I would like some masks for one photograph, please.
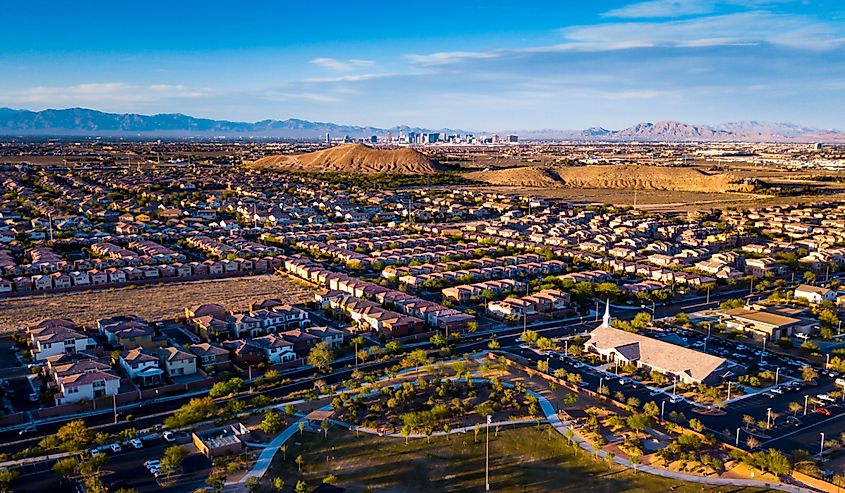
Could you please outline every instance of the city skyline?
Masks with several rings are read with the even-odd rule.
[[[546,1],[517,6],[492,1],[484,10],[461,4],[426,12],[401,12],[370,6],[349,12],[325,2],[320,12],[307,7],[258,4],[251,10],[234,10],[215,2],[199,6],[151,4],[143,11],[91,2],[86,9],[52,6],[39,17],[39,35],[33,36],[31,22],[19,22],[0,33],[0,64],[6,77],[0,84],[0,106],[34,110],[80,106],[111,112],[181,113],[208,118],[240,121],[297,118],[346,124],[388,127],[404,124],[466,130],[624,128],[640,121],[674,120],[706,125],[745,120],[785,121],[821,128],[843,128],[837,109],[845,89],[843,7],[832,2],[772,0],[653,0],[638,2],[599,2],[562,8]],[[9,6],[11,18],[23,18],[31,6]]]

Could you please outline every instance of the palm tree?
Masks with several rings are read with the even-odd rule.
[[[295,464],[296,463],[298,467],[298,470],[301,474],[302,468],[302,467],[305,461],[302,455],[298,455],[295,460]]]
[[[301,421],[300,421],[298,425],[298,427],[300,432],[300,436],[301,438],[305,428],[305,423]]]
[[[287,444],[282,444],[280,447],[280,449],[283,453],[283,460],[286,460],[286,453],[288,446]]]
[[[793,417],[797,415],[798,412],[802,410],[802,406],[800,403],[796,402],[790,402],[788,405],[788,409],[793,413]]]

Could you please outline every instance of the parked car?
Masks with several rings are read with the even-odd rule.
[[[143,448],[143,444],[141,440],[138,438],[134,438],[129,441],[129,444],[133,446],[135,449],[139,449]]]
[[[827,409],[826,408],[818,407],[813,410],[813,412],[821,414],[825,416],[831,416],[832,413]]]
[[[108,444],[108,449],[109,449],[114,453],[118,453],[122,451],[122,447],[117,443],[113,443],[109,445]]]
[[[145,462],[144,461],[144,465],[147,469],[151,469],[160,467],[160,460],[149,460]]]
[[[170,431],[165,431],[162,435],[163,438],[168,442],[174,442],[176,439],[175,435]]]

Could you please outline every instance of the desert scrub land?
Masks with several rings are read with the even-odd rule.
[[[98,291],[79,292],[8,299],[0,301],[0,332],[13,330],[30,322],[34,322],[47,318],[67,318],[86,325],[94,324],[98,319],[119,315],[134,314],[150,320],[170,319],[183,315],[185,307],[201,303],[217,303],[236,310],[247,309],[251,302],[271,298],[278,298],[291,303],[299,303],[312,300],[312,293],[307,287],[286,277],[269,275],[265,275],[181,283],[165,283],[123,287]]]
[[[297,481],[303,480],[312,489],[331,473],[336,480],[336,484],[352,492],[424,493],[470,491],[484,491],[485,436],[483,429],[477,436],[472,432],[445,437],[437,436],[429,441],[423,438],[411,440],[407,446],[401,438],[386,438],[362,433],[357,438],[354,432],[332,427],[325,438],[322,432],[298,435],[290,442],[285,454],[277,454],[263,482],[262,492],[272,491],[272,478],[283,477],[285,492],[292,492]],[[555,432],[549,433],[547,426],[530,425],[519,429],[490,430],[490,476],[491,490],[499,492],[605,492],[609,493],[646,492],[701,492],[703,485],[672,480],[631,470],[599,460],[579,448],[573,448],[566,439]],[[722,488],[707,486],[705,491],[743,493],[764,491],[759,489],[736,487]],[[300,455],[302,468],[300,473],[296,460]]]

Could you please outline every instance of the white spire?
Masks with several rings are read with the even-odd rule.
[[[609,297],[606,302],[606,306],[604,315],[603,316],[602,323],[601,327],[605,328],[609,328],[611,325],[610,306],[609,301]]]

